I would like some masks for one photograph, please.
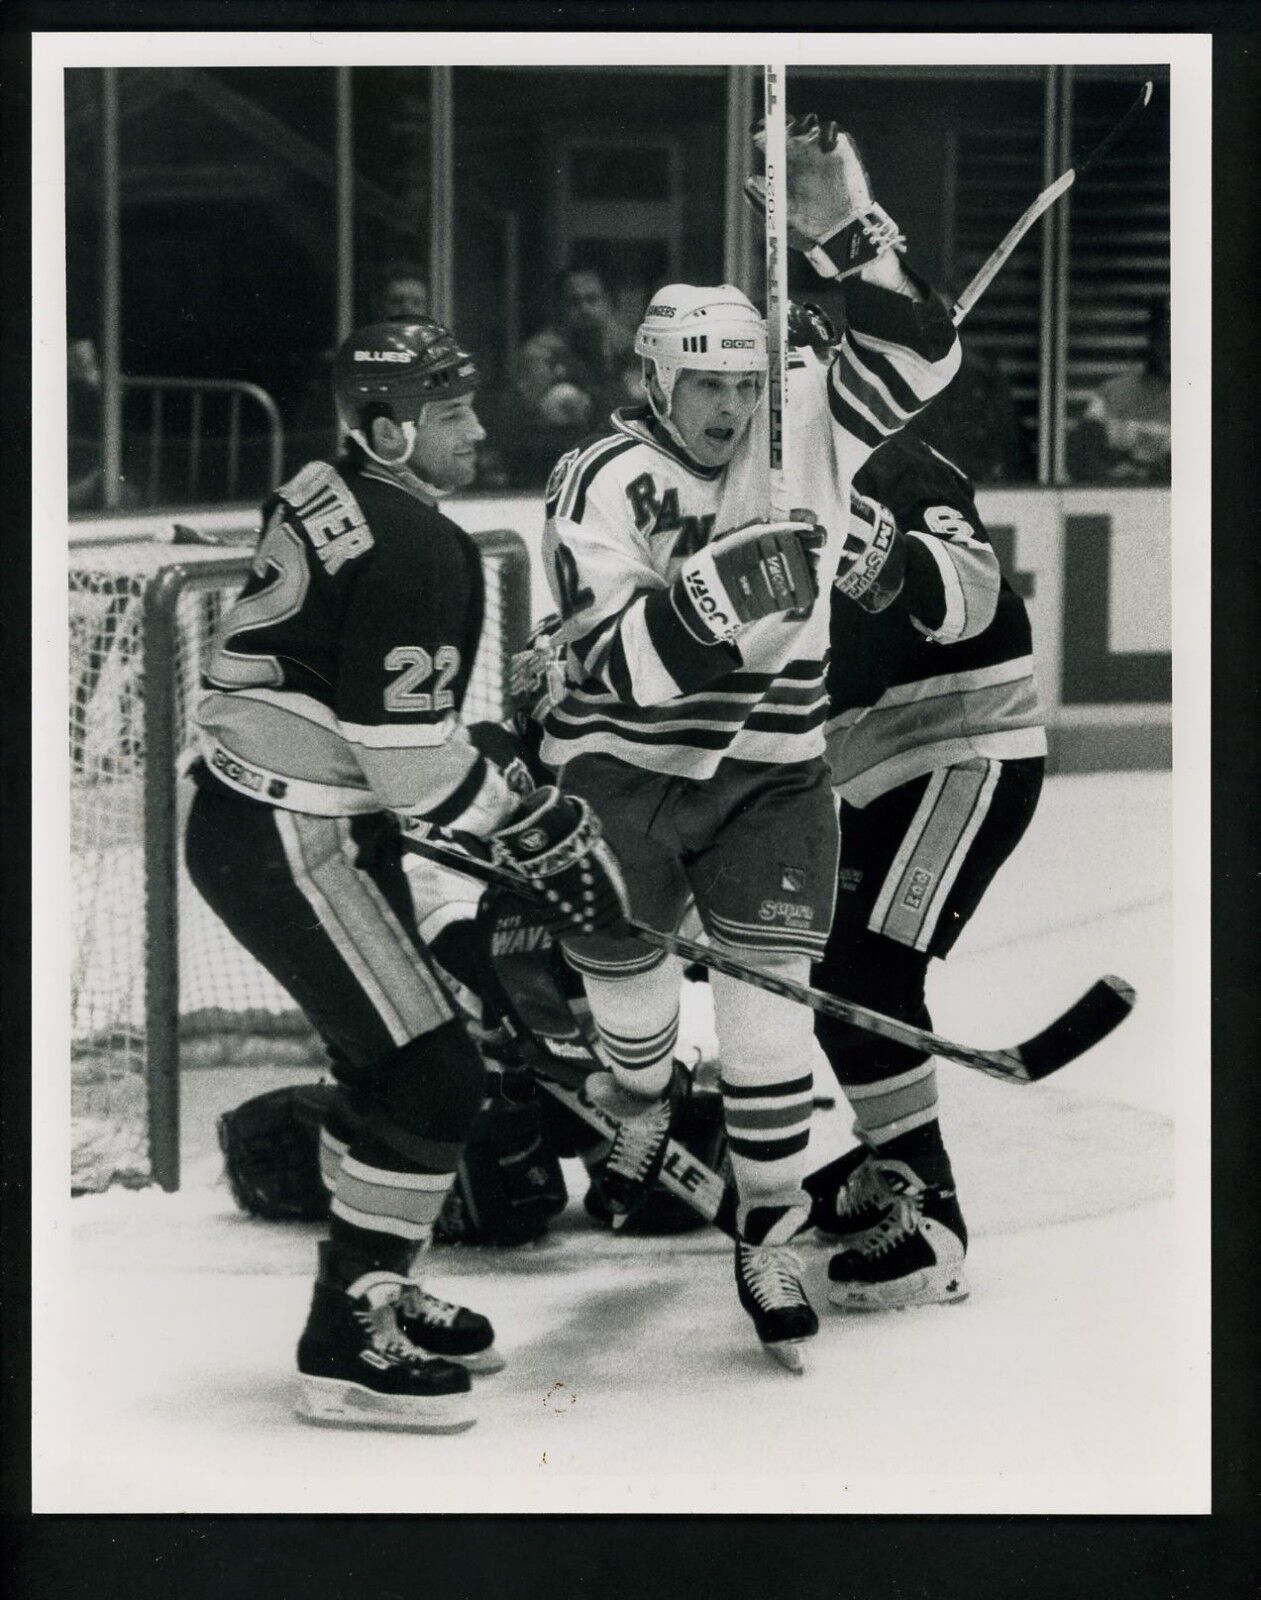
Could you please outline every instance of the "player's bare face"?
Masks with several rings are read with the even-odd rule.
[[[724,465],[730,461],[749,424],[759,400],[763,381],[760,373],[716,372],[687,369],[679,374],[674,387],[671,409],[671,419],[683,439],[688,452],[698,464],[709,467]]]
[[[407,464],[423,479],[440,489],[451,490],[468,487],[476,477],[478,447],[487,437],[474,409],[473,397],[468,395],[456,399],[428,404],[418,422],[415,443]]]

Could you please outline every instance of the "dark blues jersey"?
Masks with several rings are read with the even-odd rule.
[[[831,654],[828,675],[827,752],[834,783],[846,801],[857,806],[936,768],[980,756],[1008,759],[1045,755],[1046,741],[1033,673],[1031,628],[1024,603],[1004,578],[976,506],[972,486],[960,469],[923,442],[904,433],[875,452],[856,475],[854,489],[888,507],[908,540],[907,582],[898,598],[881,613],[869,614],[835,590],[832,596]]]
[[[442,824],[460,816],[462,826],[480,833],[512,808],[502,781],[464,736],[459,716],[482,629],[484,588],[480,557],[474,541],[407,481],[353,448],[335,463],[311,461],[267,500],[251,575],[215,633],[203,670],[204,695],[197,714],[202,754],[218,778],[236,791],[288,809],[333,817],[388,809]]]

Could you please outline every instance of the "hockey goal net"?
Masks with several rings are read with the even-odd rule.
[[[179,772],[181,753],[189,747],[201,658],[215,626],[249,570],[249,547],[126,543],[72,547],[69,574],[70,647],[69,688],[73,945],[71,983],[73,1186],[76,1192],[101,1190],[111,1184],[179,1186],[179,1072],[190,1064],[320,1062],[319,1046],[292,1002],[204,905],[183,869],[180,836],[192,785]],[[486,623],[464,706],[467,721],[504,715],[507,660],[526,640],[529,606],[529,557],[519,535],[505,531],[476,535],[486,574]]]

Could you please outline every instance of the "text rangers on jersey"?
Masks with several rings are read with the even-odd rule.
[[[869,454],[950,381],[960,357],[949,317],[901,262],[898,231],[872,196],[849,136],[809,115],[788,127],[789,238],[827,275],[845,277],[847,329],[830,361],[805,350],[791,360],[786,386],[792,424],[787,476],[798,511],[788,523],[768,523],[766,343],[763,319],[737,288],[672,285],[654,294],[636,338],[651,403],[615,414],[608,434],[560,461],[548,486],[546,548],[569,643],[564,691],[546,719],[542,758],[601,815],[627,876],[635,916],[651,926],[672,929],[693,897],[709,936],[761,970],[803,981],[823,950],[831,919],[837,855],[837,826],[823,752],[831,585],[840,580],[860,603],[875,603],[898,575],[879,543],[845,550],[851,478]],[[740,1204],[736,1273],[739,1296],[766,1347],[795,1365],[791,1347],[818,1329],[785,1243],[806,1215],[801,1180],[811,1107],[812,1029],[808,1011],[715,973],[713,982],[727,1127]],[[604,935],[565,939],[567,955],[582,974],[618,1094],[609,1107],[626,1120],[605,1172],[611,1202],[630,1212],[651,1186],[685,1082],[671,1062],[678,1027],[679,963],[636,941]]]

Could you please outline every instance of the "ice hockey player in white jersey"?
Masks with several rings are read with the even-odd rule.
[[[883,554],[877,547],[844,554],[851,479],[868,455],[950,381],[960,359],[951,321],[902,260],[898,230],[874,201],[852,140],[812,115],[789,124],[789,237],[824,274],[845,278],[847,333],[828,362],[802,351],[786,373],[793,450],[785,467],[796,511],[788,522],[768,522],[766,335],[762,317],[738,288],[671,285],[654,294],[636,337],[650,404],[614,414],[608,434],[561,459],[548,482],[546,550],[569,645],[564,689],[546,719],[542,758],[596,810],[624,867],[636,918],[670,930],[693,898],[710,939],[761,971],[803,981],[823,950],[833,911],[838,831],[822,746],[831,585],[840,572],[878,591]],[[740,1198],[735,1268],[739,1298],[769,1352],[799,1368],[798,1344],[818,1330],[788,1242],[807,1216],[803,1177],[817,1048],[807,1010],[715,973],[713,985],[729,1146]],[[604,1175],[611,1203],[630,1214],[650,1189],[685,1087],[671,1067],[679,1016],[680,966],[649,945],[604,934],[564,939],[568,959],[581,972],[614,1080],[608,1108],[624,1121]]]

